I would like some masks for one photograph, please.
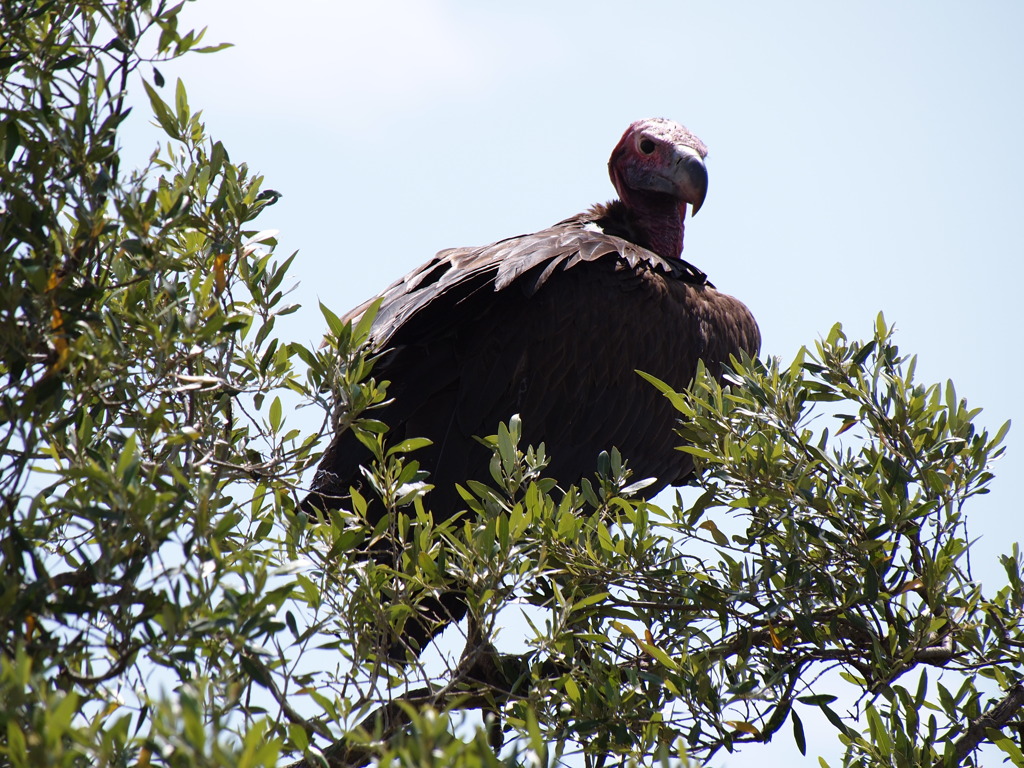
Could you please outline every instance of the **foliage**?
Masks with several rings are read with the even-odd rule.
[[[263,740],[239,763],[252,738],[227,742],[203,736],[251,686],[256,644],[276,633],[283,590],[270,582],[277,555],[261,542],[290,493],[279,477],[302,470],[311,444],[282,431],[277,391],[299,389],[290,350],[271,338],[276,316],[289,312],[280,289],[290,259],[276,264],[252,242],[251,222],[271,198],[260,198],[260,179],[230,160],[222,145],[209,139],[179,82],[169,105],[147,84],[155,117],[172,142],[139,173],[122,173],[117,131],[128,115],[125,90],[147,61],[156,64],[197,48],[200,36],[177,30],[178,7],[163,3],[14,3],[3,5],[2,217],[0,221],[2,408],[3,588],[0,605],[6,758],[13,766],[76,762],[75,754],[120,764],[147,751],[171,751],[170,764],[274,764],[280,742]],[[165,685],[176,690],[173,713],[157,692]],[[259,718],[251,719],[249,733],[270,727]]]
[[[392,446],[372,410],[387,397],[365,345],[372,310],[352,327],[323,307],[329,337],[321,350],[279,340],[276,319],[298,309],[285,303],[285,280],[297,262],[273,256],[274,236],[253,223],[278,196],[207,133],[181,82],[168,88],[157,67],[200,46],[202,34],[178,29],[179,6],[153,1],[23,2],[1,7],[0,252],[0,496],[2,500],[0,616],[0,765],[258,766],[299,759],[308,764],[523,765],[703,762],[787,731],[805,752],[807,721],[834,727],[850,765],[973,765],[975,745],[987,740],[1019,766],[1024,584],[1018,546],[1002,559],[1008,586],[987,595],[970,576],[967,507],[987,486],[1007,428],[990,435],[951,386],[921,386],[881,316],[867,342],[850,341],[839,326],[792,362],[737,360],[727,388],[702,373],[687,393],[662,389],[684,416],[680,437],[701,467],[700,490],[666,509],[639,499],[644,485],[614,451],[596,458],[595,477],[564,491],[545,475],[545,449],[520,446],[518,420],[496,427],[491,477],[465,479],[466,516],[435,525],[415,440]],[[377,458],[349,509],[315,520],[295,512],[302,481],[328,431],[354,428]],[[419,604],[454,587],[467,592],[471,618],[448,631],[438,651],[394,663],[391,645]],[[140,171],[122,171],[119,142],[129,88],[142,91],[167,142]],[[323,409],[321,432],[307,435],[287,422],[299,402]]]

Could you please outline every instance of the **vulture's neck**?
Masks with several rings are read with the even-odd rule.
[[[644,196],[644,199],[628,202],[617,200],[603,206],[598,220],[605,232],[627,239],[667,259],[680,259],[683,248],[685,205],[664,196]]]

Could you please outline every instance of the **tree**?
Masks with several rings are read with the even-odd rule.
[[[1018,546],[1002,559],[1008,585],[986,595],[971,578],[966,517],[971,497],[985,492],[1007,427],[988,433],[952,386],[922,386],[881,316],[867,341],[850,340],[839,326],[791,362],[738,360],[728,390],[700,375],[687,393],[663,390],[684,417],[679,439],[700,463],[699,490],[665,509],[633,498],[638,481],[615,453],[597,458],[593,480],[563,492],[544,476],[545,450],[520,445],[518,421],[496,426],[491,478],[466,478],[463,495],[472,515],[434,525],[414,441],[392,446],[372,410],[387,397],[365,345],[367,326],[345,327],[326,307],[327,346],[316,350],[276,338],[275,319],[290,312],[282,285],[296,261],[274,257],[274,236],[253,223],[278,196],[208,135],[181,82],[168,88],[159,70],[166,60],[202,49],[202,34],[178,29],[178,7],[162,2],[30,2],[3,5],[0,260],[2,566],[0,676],[3,763],[14,766],[95,764],[179,766],[400,763],[450,765],[553,764],[577,751],[576,764],[707,761],[725,750],[749,753],[784,729],[805,750],[804,721],[819,713],[845,744],[847,765],[972,765],[976,745],[990,741],[1019,766],[1024,585]],[[332,423],[355,428],[377,456],[368,483],[390,514],[376,530],[364,524],[365,498],[321,521],[295,513],[303,479]],[[471,619],[447,634],[455,654],[399,667],[387,659],[387,641],[423,597],[468,582]],[[128,114],[126,94],[142,76],[154,119],[169,141],[142,170],[122,170],[117,134]],[[287,413],[300,402],[324,409],[324,430],[308,436],[288,425]],[[509,614],[522,609],[530,622],[527,652],[509,653]],[[384,537],[398,544],[396,562],[366,560],[365,550]],[[468,709],[485,715],[476,725],[457,722]]]

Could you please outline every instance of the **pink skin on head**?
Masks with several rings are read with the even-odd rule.
[[[646,247],[665,258],[679,258],[683,248],[683,229],[687,202],[699,209],[706,193],[707,177],[701,160],[708,154],[705,145],[686,128],[670,120],[654,118],[635,122],[626,131],[612,153],[609,163],[609,174],[621,200],[630,211]]]

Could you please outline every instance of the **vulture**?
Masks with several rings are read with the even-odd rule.
[[[659,117],[631,123],[610,155],[608,170],[618,198],[537,232],[501,240],[486,246],[445,250],[342,318],[355,321],[378,298],[381,303],[372,325],[370,342],[378,352],[374,377],[389,381],[388,402],[374,416],[389,426],[389,445],[411,437],[428,437],[432,444],[414,453],[434,487],[425,500],[436,520],[447,519],[464,508],[454,486],[469,479],[487,480],[491,452],[475,438],[495,434],[498,424],[520,413],[525,444],[545,443],[550,462],[545,473],[566,487],[595,472],[599,453],[617,447],[636,477],[657,479],[642,491],[648,499],[668,485],[682,483],[693,470],[691,456],[676,449],[680,441],[674,430],[677,414],[668,400],[635,371],[644,371],[681,390],[690,384],[700,359],[717,376],[733,354],[758,354],[761,334],[745,304],[717,290],[702,271],[681,258],[687,205],[695,215],[705,200],[708,183],[705,145],[683,125]],[[361,466],[371,462],[369,451],[347,430],[336,435],[323,456],[303,506],[307,512],[342,508],[352,487],[361,486]],[[418,650],[449,621],[461,619],[467,609],[457,592],[421,606],[422,614],[407,621],[404,640]]]

